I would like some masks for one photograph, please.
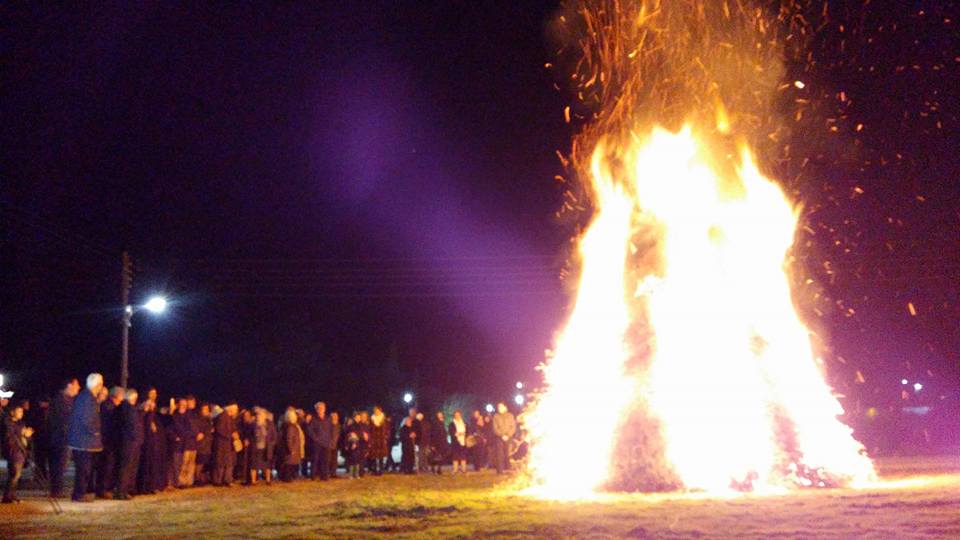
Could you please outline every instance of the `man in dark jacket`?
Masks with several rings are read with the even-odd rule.
[[[175,459],[175,463],[179,464],[176,486],[181,488],[192,487],[194,480],[198,438],[200,438],[193,414],[189,412],[187,399],[181,398],[178,402],[176,412],[173,416],[172,423],[173,429],[179,442],[179,447],[175,450],[178,455]]]
[[[213,425],[211,414],[210,405],[206,403],[202,403],[199,408],[193,419],[196,432],[202,435],[199,440],[197,446],[195,478],[195,485],[204,485],[209,483],[212,450],[213,434]]]
[[[86,390],[80,392],[73,405],[71,413],[67,437],[67,446],[72,450],[76,472],[72,500],[80,502],[89,502],[93,498],[87,492],[93,465],[94,457],[103,450],[99,409],[97,401],[97,396],[103,386],[103,377],[98,373],[91,373],[86,380]]]
[[[233,472],[236,452],[233,440],[240,440],[236,425],[236,418],[239,410],[236,402],[229,402],[224,409],[214,420],[214,442],[213,446],[214,468],[212,483],[216,485],[229,487],[233,480]]]
[[[332,424],[326,413],[326,405],[322,401],[315,404],[316,417],[306,426],[306,435],[310,442],[311,453],[309,457],[311,464],[312,478],[322,480],[327,480],[330,474],[329,463],[329,453],[332,446]]]
[[[120,476],[116,493],[116,498],[120,500],[128,500],[132,498],[130,493],[134,486],[140,458],[141,449],[144,439],[144,429],[143,416],[136,406],[139,393],[134,389],[128,389],[125,395],[125,401],[119,406],[120,430]]]
[[[3,439],[0,443],[2,447],[2,456],[7,462],[7,477],[2,502],[7,503],[20,502],[16,495],[16,491],[27,456],[28,440],[33,435],[33,430],[25,426],[23,421],[24,409],[20,403],[9,407],[2,415],[2,429]]]
[[[48,464],[50,491],[51,497],[61,497],[63,493],[63,479],[69,458],[69,451],[67,447],[67,432],[73,403],[80,390],[80,386],[77,378],[70,378],[64,385],[61,391],[51,399],[50,407],[46,422],[46,429],[49,448],[48,455]]]
[[[430,467],[429,463],[430,459],[432,439],[434,435],[430,419],[421,412],[417,412],[414,426],[417,432],[417,466],[418,472],[426,473],[430,471]],[[443,426],[438,426],[438,433],[443,434]]]
[[[101,404],[100,409],[103,450],[100,454],[96,472],[97,476],[96,497],[109,499],[113,497],[113,493],[117,486],[119,477],[121,444],[121,421],[119,409],[124,400],[125,392],[123,388],[116,386],[110,389],[109,398]]]

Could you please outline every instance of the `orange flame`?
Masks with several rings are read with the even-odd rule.
[[[601,487],[610,478],[618,431],[637,427],[622,425],[630,404],[640,398],[660,425],[664,464],[685,488],[712,491],[735,489],[769,490],[795,486],[850,484],[873,479],[873,467],[849,429],[838,418],[844,411],[826,383],[812,351],[808,333],[793,309],[784,259],[793,242],[796,214],[780,188],[760,173],[747,149],[742,149],[733,179],[720,174],[705,145],[686,127],[675,134],[656,127],[645,140],[631,140],[621,155],[626,166],[616,179],[605,159],[607,148],[600,143],[593,153],[591,182],[597,204],[595,218],[579,244],[583,264],[574,310],[557,343],[554,356],[544,367],[545,391],[525,417],[532,441],[530,471],[538,492],[556,498],[579,498]],[[637,313],[642,313],[652,335],[652,351],[643,378],[626,372],[632,346],[641,338],[629,335]],[[629,281],[629,247],[633,238],[653,236],[658,266]]]

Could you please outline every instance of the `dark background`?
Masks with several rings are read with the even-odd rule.
[[[409,388],[426,403],[457,392],[484,400],[509,397],[516,379],[536,384],[535,368],[562,322],[568,300],[560,277],[579,219],[558,219],[565,186],[553,179],[566,174],[555,152],[566,153],[578,125],[567,125],[562,110],[571,100],[563,77],[544,66],[555,57],[550,21],[557,14],[556,2],[170,3],[103,2],[66,7],[42,3],[4,3],[2,97],[1,255],[3,255],[0,371],[8,375],[8,386],[28,395],[51,390],[60,377],[99,370],[114,384],[120,371],[120,252],[127,250],[135,260],[134,302],[164,291],[175,303],[164,317],[137,314],[131,334],[131,382],[218,399],[236,397],[273,406],[323,397],[340,406],[396,401]],[[958,16],[947,2],[832,3],[806,66],[790,66],[789,78],[804,78],[805,112],[791,144],[794,168],[767,164],[770,171],[795,170],[803,160],[802,174],[780,179],[804,206],[794,263],[795,295],[803,317],[819,336],[831,381],[851,413],[870,430],[869,407],[899,417],[902,406],[934,406],[934,414],[949,414],[960,385],[960,161],[958,158]],[[956,420],[948,415],[932,422],[934,437],[956,437]],[[923,382],[920,393],[901,385],[901,378]]]

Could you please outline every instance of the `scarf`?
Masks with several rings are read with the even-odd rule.
[[[465,423],[462,419],[460,420],[454,419],[453,421],[454,427],[455,425],[456,438],[461,447],[466,445],[466,427]]]

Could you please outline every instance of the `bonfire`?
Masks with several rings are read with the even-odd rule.
[[[571,162],[579,176],[582,193],[572,199],[589,201],[590,221],[577,240],[576,290],[570,315],[543,367],[544,387],[524,415],[531,440],[529,471],[531,490],[551,498],[580,498],[600,490],[780,491],[795,488],[857,485],[875,478],[873,465],[843,419],[844,410],[830,387],[791,297],[790,263],[799,208],[765,172],[763,152],[786,133],[775,112],[778,97],[803,83],[785,81],[784,58],[801,50],[809,32],[802,9],[787,3],[771,8],[717,0],[625,1],[568,4],[557,22],[557,32],[577,53],[567,55],[586,125],[574,143]]]

